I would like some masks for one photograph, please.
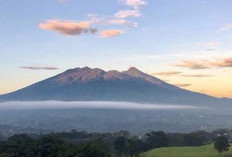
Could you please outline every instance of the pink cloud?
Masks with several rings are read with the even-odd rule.
[[[58,33],[65,35],[73,36],[77,35],[81,35],[83,33],[91,33],[93,34],[97,32],[97,29],[95,28],[90,28],[90,26],[89,22],[79,22],[71,21],[53,20],[49,20],[45,22],[40,24],[39,27],[40,29],[44,29],[57,32]]]
[[[117,36],[123,33],[123,31],[121,30],[116,29],[112,29],[110,30],[105,30],[101,31],[100,37],[103,38],[108,38]]]

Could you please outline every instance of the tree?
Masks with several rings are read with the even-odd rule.
[[[219,137],[215,139],[214,148],[215,149],[218,151],[219,155],[219,157],[220,157],[221,153],[225,151],[228,151],[230,146],[229,143],[228,139],[226,137],[222,136]]]
[[[116,151],[118,156],[121,157],[122,155],[125,151],[127,139],[125,137],[121,136],[120,136],[116,138],[114,142],[114,147]]]
[[[207,133],[206,133],[202,131],[200,132],[195,132],[188,134],[184,135],[183,139],[184,141],[184,145],[187,146],[199,146],[204,145],[208,143],[209,143],[209,139],[207,139]]]
[[[149,149],[155,148],[166,147],[168,144],[168,140],[166,135],[165,132],[161,131],[157,131],[159,132],[153,132],[146,134],[147,138],[146,144],[147,143]]]
[[[143,142],[136,137],[134,137],[129,139],[128,138],[127,145],[127,150],[130,157],[138,157],[140,153],[141,153],[143,149],[143,144],[144,146]]]
[[[79,151],[78,157],[109,157],[111,156],[107,149],[100,145],[101,144],[95,143],[91,143],[93,144],[89,144],[82,146],[82,147]]]

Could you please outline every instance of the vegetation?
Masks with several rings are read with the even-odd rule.
[[[55,135],[52,135],[42,136],[36,139],[34,139],[24,134],[20,134],[22,135],[16,135],[10,138],[5,142],[1,142],[0,147],[0,157],[54,157],[110,157],[110,154],[107,149],[106,149],[101,145],[97,143],[93,143],[85,144],[78,146],[77,146],[73,144],[66,143],[59,137]]]
[[[71,130],[73,131],[45,135],[27,134],[19,134],[8,138],[0,142],[0,157],[51,157],[136,157],[140,156],[145,157],[193,157],[191,156],[198,157],[214,157],[217,152],[221,153],[229,149],[228,140],[232,138],[225,132],[227,130],[220,130],[210,133],[202,131],[186,134],[170,133],[166,133],[162,131],[153,131],[141,136],[134,136],[125,131],[121,131],[113,133],[90,133],[83,131]],[[213,144],[215,140],[215,151],[213,146]]]
[[[229,143],[228,139],[226,137],[222,136],[219,137],[215,139],[214,148],[218,151],[219,155],[219,157],[220,157],[221,153],[225,151],[229,151],[230,144]]]

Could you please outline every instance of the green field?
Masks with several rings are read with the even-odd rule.
[[[146,152],[142,154],[141,153],[141,157],[218,157],[218,154],[216,150],[214,150],[213,145],[205,145],[207,146],[193,147],[174,147],[164,148],[154,149],[150,151]],[[221,157],[232,157],[232,147],[231,150],[225,153],[223,153],[222,152]]]

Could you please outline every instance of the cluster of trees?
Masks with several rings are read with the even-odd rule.
[[[169,146],[199,146],[208,144],[213,142],[217,135],[215,137],[213,134],[203,131],[197,131],[199,132],[185,133],[187,134],[173,133],[167,134],[169,143]]]
[[[138,157],[140,153],[156,148],[172,146],[199,146],[207,144],[212,143],[216,140],[214,147],[220,153],[229,149],[229,138],[223,135],[229,135],[224,131],[220,131],[209,133],[202,131],[190,133],[188,134],[166,133],[162,131],[152,132],[146,134],[141,136],[134,136],[130,135],[127,131],[121,131],[113,133],[90,133],[83,131],[79,131],[73,130],[70,132],[65,132],[46,135],[37,135],[33,134],[29,135],[23,134],[15,135],[11,137],[4,141],[0,141],[0,157],[45,157],[110,157],[114,156],[123,157]],[[223,136],[219,135],[222,134]]]
[[[163,147],[167,147],[168,145],[168,139],[166,135],[163,131],[160,131],[156,132],[152,132],[148,133],[143,137],[139,138],[135,136],[131,137],[127,135],[128,136],[122,136],[122,135],[115,138],[114,143],[115,153],[117,157],[126,156],[135,157],[139,156],[140,153],[151,149]]]
[[[65,142],[62,138],[56,135],[50,135],[42,136],[35,138],[33,138],[25,134],[20,134],[22,135],[16,135],[11,137],[6,141],[0,143],[0,157],[109,157],[111,156],[109,151],[104,147],[98,143],[93,142],[85,144],[79,145],[78,146],[70,143]]]

